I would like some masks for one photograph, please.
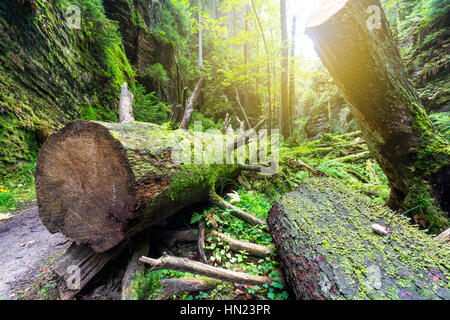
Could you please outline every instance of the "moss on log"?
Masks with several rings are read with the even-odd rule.
[[[78,244],[88,244],[97,252],[103,252],[115,246],[124,239],[158,223],[190,204],[206,200],[210,192],[221,179],[231,177],[239,172],[239,166],[212,164],[178,164],[173,159],[173,149],[188,144],[186,148],[191,148],[191,133],[183,130],[171,131],[154,124],[144,123],[107,123],[88,121],[76,121],[70,123],[63,129],[49,137],[39,153],[36,168],[36,189],[40,218],[50,232],[60,232]]]
[[[370,151],[388,178],[391,191],[388,204],[392,209],[405,211],[415,218],[416,222],[436,233],[441,232],[450,226],[450,186],[450,145],[438,131],[428,117],[414,87],[411,83],[379,0],[328,0],[310,17],[305,31],[314,42],[316,50],[342,93],[350,104],[350,109],[366,141]],[[378,9],[379,15],[369,13],[373,8]]]
[[[336,180],[325,178],[314,178],[305,181],[299,189],[285,196],[273,206],[269,214],[268,222],[278,253],[281,258],[287,281],[291,286],[297,299],[450,299],[450,257],[449,247],[439,243],[429,236],[410,224],[407,218],[375,203],[363,196],[352,191]],[[372,230],[373,223],[387,227],[388,235],[382,236]]]

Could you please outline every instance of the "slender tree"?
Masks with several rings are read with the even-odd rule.
[[[294,117],[295,99],[295,53],[296,31],[296,18],[294,15],[293,20],[291,36],[291,47],[290,62],[289,89],[289,114],[291,134],[293,133],[294,125],[293,121]]]
[[[281,126],[281,131],[285,138],[289,137],[290,133],[289,101],[288,92],[288,73],[289,61],[288,38],[286,12],[286,0],[280,0],[280,9],[281,31],[282,46],[281,51],[282,58],[281,65],[281,113],[282,117]]]
[[[198,55],[198,66],[199,70],[202,70],[203,64],[203,35],[202,16],[202,0],[199,0],[198,16],[199,32],[199,42],[198,44],[199,48]]]
[[[265,49],[267,58],[266,64],[267,64],[267,82],[268,96],[268,126],[269,130],[271,129],[272,125],[272,108],[271,89],[271,85],[270,64],[270,53],[262,25],[256,8],[255,2],[256,1],[252,0],[252,5],[255,16],[259,26]]]

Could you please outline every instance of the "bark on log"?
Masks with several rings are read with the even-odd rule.
[[[256,285],[271,284],[276,281],[275,278],[260,276],[239,272],[229,270],[212,266],[202,263],[184,258],[181,258],[165,255],[158,259],[154,259],[146,257],[142,257],[139,261],[153,266],[153,270],[159,270],[163,269],[174,270],[196,274],[221,280],[241,284]]]
[[[409,223],[409,219],[375,203],[352,191],[336,180],[325,178],[312,178],[305,181],[299,189],[285,196],[271,208],[268,219],[269,227],[285,272],[286,280],[290,285],[297,299],[450,299],[450,264],[448,248]],[[387,227],[388,235],[382,236],[372,230],[373,223]]]
[[[59,277],[59,282],[58,286],[61,300],[71,300],[79,293],[94,276],[100,272],[107,263],[119,255],[125,249],[127,244],[124,243],[108,251],[101,253],[97,253],[89,247],[85,245],[78,246],[74,242],[61,257],[51,266],[51,270]]]
[[[179,164],[173,160],[173,148],[185,145],[181,142],[192,141],[191,133],[184,130],[166,130],[157,125],[137,122],[130,124],[107,123],[88,121],[76,121],[68,124],[65,128],[49,137],[39,153],[36,166],[36,188],[40,219],[51,233],[60,232],[78,244],[88,244],[97,252],[103,252],[115,246],[123,240],[162,221],[186,206],[209,199],[209,193],[221,179],[233,177],[240,171],[240,166],[207,164]]]
[[[443,231],[449,227],[450,199],[450,167],[449,163],[450,145],[439,133],[426,114],[424,108],[409,79],[379,0],[328,0],[312,15],[307,24],[306,32],[315,43],[316,50],[343,94],[350,103],[351,111],[368,145],[370,151],[381,167],[388,178],[391,189],[391,193],[388,204],[391,208],[406,210],[418,220],[423,220],[431,231]],[[367,9],[374,5],[380,9],[380,16],[370,16]],[[373,23],[374,18],[381,23]]]
[[[180,124],[180,129],[185,129],[186,131],[189,127],[192,117],[196,101],[200,93],[200,91],[205,81],[205,77],[201,77],[197,83],[197,84],[194,90],[190,96],[187,103],[185,108],[183,117]]]

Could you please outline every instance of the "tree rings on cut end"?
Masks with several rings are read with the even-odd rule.
[[[53,233],[60,232],[78,244],[89,244],[96,252],[103,252],[117,245],[124,237],[127,230],[127,223],[132,218],[136,203],[135,178],[127,159],[125,149],[119,141],[112,137],[108,129],[98,123],[87,121],[76,121],[70,123],[63,129],[49,137],[43,146],[38,156],[35,173],[37,198],[40,218],[49,231]]]

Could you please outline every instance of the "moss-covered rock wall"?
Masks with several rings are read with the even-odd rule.
[[[0,2],[0,177],[19,163],[33,160],[43,139],[54,129],[73,119],[80,118],[89,118],[109,120],[116,120],[116,105],[121,88],[117,86],[122,80],[132,79],[133,73],[121,46],[116,43],[102,43],[99,38],[105,31],[88,30],[96,25],[83,15],[83,28],[79,30],[72,30],[68,28],[63,12],[71,2],[56,0],[26,2],[15,0]],[[114,72],[107,64],[116,66],[118,72]]]

